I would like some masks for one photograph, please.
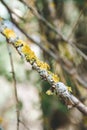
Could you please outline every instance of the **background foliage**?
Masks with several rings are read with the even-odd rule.
[[[87,104],[87,36],[87,0],[25,0],[26,4],[21,0],[0,0],[0,6],[1,10],[0,12],[0,16],[7,19],[6,24],[13,29],[14,29],[18,36],[19,36],[23,39],[29,44],[36,54],[40,59],[47,62],[51,66],[51,70],[57,74],[58,74],[62,82],[72,87],[73,94],[77,96],[84,104]],[[16,52],[14,48],[11,45],[10,47],[12,54],[15,72],[15,75],[17,83],[17,87],[18,97],[20,101],[20,107],[19,105],[20,113],[20,118],[23,122],[22,124],[20,121],[20,129],[41,130],[60,130],[58,129],[65,130],[87,130],[87,119],[84,115],[74,108],[68,110],[64,104],[55,95],[51,96],[46,95],[46,91],[50,88],[50,85],[46,82],[42,80],[36,72],[32,70],[31,66],[24,61]],[[3,128],[7,130],[15,130],[16,128],[15,100],[13,82],[11,70],[11,66],[8,52],[7,45],[5,38],[0,34],[0,93],[1,91],[0,98],[0,123]]]

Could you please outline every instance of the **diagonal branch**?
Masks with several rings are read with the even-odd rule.
[[[86,106],[79,101],[76,97],[71,94],[70,89],[68,89],[68,87],[61,82],[59,82],[59,77],[55,74],[50,71],[50,68],[48,64],[41,61],[37,58],[35,54],[30,48],[27,43],[23,41],[16,35],[14,31],[10,29],[5,25],[5,21],[1,18],[0,19],[0,33],[6,37],[7,41],[13,45],[21,56],[25,58],[24,59],[32,65],[32,68],[36,70],[43,79],[50,83],[51,87],[51,89],[56,91],[57,93],[62,99],[66,104],[68,106],[73,106],[77,108],[79,110],[84,114],[87,115],[87,106]]]
[[[71,63],[64,61],[63,62],[64,58],[62,61],[62,58],[58,55],[60,54],[55,55],[57,54],[53,53],[53,51],[52,51],[48,48],[45,47],[43,43],[42,45],[41,42],[38,42],[31,37],[29,37],[31,36],[27,34],[24,30],[24,29],[21,28],[15,20],[16,19],[13,19],[12,15],[12,11],[8,6],[3,0],[1,0],[3,4],[7,9],[10,15],[11,20],[14,25],[26,36],[29,40],[37,45],[48,54],[48,55],[53,57],[56,61],[60,62],[60,63],[62,67],[66,72],[72,76],[73,76],[73,73],[72,73],[74,69],[74,78],[77,79],[78,82],[83,85],[86,90],[87,88],[87,83],[80,78],[75,69],[71,68],[73,69],[70,69],[66,66],[72,66],[70,65]],[[34,11],[32,10],[35,10],[31,7],[32,12],[34,13]],[[23,3],[23,0],[19,0],[22,1]],[[24,4],[26,4],[25,1]],[[47,24],[47,21],[46,22]]]

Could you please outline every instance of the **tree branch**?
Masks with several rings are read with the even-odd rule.
[[[48,64],[41,61],[37,58],[35,54],[30,48],[27,43],[26,43],[19,38],[15,33],[14,31],[10,29],[5,25],[5,21],[1,18],[0,19],[0,33],[4,35],[9,43],[11,43],[16,49],[21,56],[25,58],[27,62],[29,62],[32,66],[32,68],[36,70],[43,79],[50,83],[51,87],[51,89],[56,91],[57,93],[62,99],[66,104],[68,106],[74,106],[78,109],[83,113],[86,115],[87,115],[87,107],[83,104],[74,96],[73,96],[67,86],[65,85],[61,82],[59,82],[59,77],[55,74],[50,71],[50,68]]]
[[[37,45],[48,54],[48,55],[53,57],[56,61],[60,62],[60,63],[62,67],[66,72],[72,76],[73,76],[73,73],[72,73],[74,69],[74,78],[77,79],[78,82],[83,85],[86,90],[87,88],[87,83],[80,78],[76,71],[76,69],[70,67],[70,69],[66,66],[72,66],[70,65],[71,63],[70,62],[66,62],[63,58],[63,61],[61,57],[60,58],[58,51],[57,54],[53,53],[53,51],[52,51],[48,48],[45,47],[43,43],[42,45],[41,42],[38,42],[28,35],[24,30],[24,29],[21,28],[15,20],[16,19],[13,19],[12,15],[12,11],[8,6],[3,0],[1,0],[3,4],[7,9],[10,15],[11,20],[14,25],[26,36],[29,40]],[[32,13],[35,13],[34,10],[31,6],[31,9]],[[19,0],[22,1],[23,3],[23,0]],[[25,1],[24,4],[26,4]],[[37,16],[35,14],[33,15]],[[41,17],[41,16],[39,13],[40,17]]]

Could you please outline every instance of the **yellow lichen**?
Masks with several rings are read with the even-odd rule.
[[[36,57],[37,58],[34,54],[34,53],[30,51],[30,53],[26,53],[25,56],[27,61],[33,60],[31,61],[36,61]]]
[[[50,66],[46,63],[39,60],[36,61],[36,62],[38,66],[42,69],[44,69],[49,70],[50,68]]]
[[[33,60],[33,61],[37,59],[36,55],[35,54],[26,43],[22,48],[21,52],[22,50],[22,52],[25,56],[27,61]]]
[[[20,47],[22,44],[23,46],[27,44],[26,43],[20,39],[19,39],[15,42],[14,46],[16,47]],[[28,48],[29,48],[29,47],[28,46]]]
[[[59,82],[59,77],[55,74],[50,71],[48,71],[48,74],[51,75],[54,82]]]
[[[53,92],[51,90],[47,90],[46,93],[48,95],[53,95]]]
[[[12,30],[7,28],[5,29],[4,29],[3,33],[8,39],[14,37],[15,39],[16,35],[15,32]]]
[[[23,44],[22,51],[25,55],[26,54],[30,53],[31,51],[30,47],[26,44],[24,46]]]
[[[55,73],[54,75],[53,73],[52,78],[55,82],[59,82],[59,78]]]
[[[68,91],[71,92],[72,92],[72,91],[71,87],[67,86]]]

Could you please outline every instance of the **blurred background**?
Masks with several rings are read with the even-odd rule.
[[[28,43],[31,48],[35,53],[39,59],[48,63],[51,67],[51,71],[55,73],[60,77],[60,81],[71,87],[74,95],[79,99],[87,106],[87,0],[0,0],[0,16],[5,19],[5,23],[9,28],[13,29],[20,38]],[[47,82],[42,80],[37,72],[32,69],[31,65],[21,58],[17,53],[15,49],[11,45],[7,45],[6,39],[0,33],[0,127],[6,130],[17,130],[17,118],[16,109],[14,81],[12,77],[12,66],[10,62],[10,56],[8,50],[8,46],[11,51],[12,58],[14,67],[15,76],[16,80],[17,94],[19,100],[19,104],[18,109],[20,114],[19,117],[20,121],[19,122],[19,126],[20,130],[87,130],[87,116],[84,115],[75,108],[68,110],[66,106],[60,100],[56,95],[50,96],[46,95],[46,91],[51,87]]]

